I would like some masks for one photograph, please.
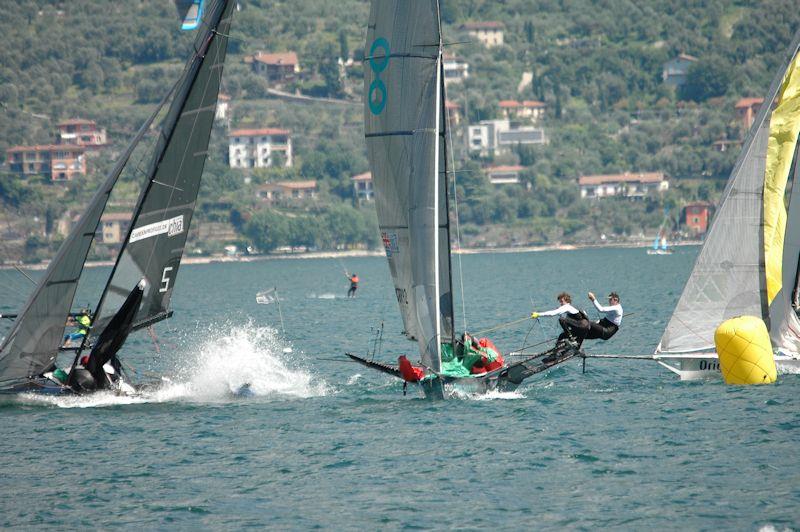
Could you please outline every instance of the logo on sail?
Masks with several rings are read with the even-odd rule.
[[[381,37],[375,40],[370,48],[369,59],[370,66],[376,78],[371,82],[368,93],[368,104],[372,114],[377,115],[381,113],[385,107],[387,98],[387,89],[385,84],[380,78],[380,73],[388,66],[390,58],[390,44],[385,38]]]
[[[397,253],[399,249],[397,241],[397,234],[393,233],[382,232],[381,236],[386,253],[386,257],[391,257],[393,253]]]
[[[129,241],[131,243],[148,238],[166,233],[170,237],[184,232],[183,215],[181,215],[170,219],[157,222],[140,227],[132,231]]]

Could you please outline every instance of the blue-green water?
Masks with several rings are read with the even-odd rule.
[[[124,358],[140,371],[170,375],[173,381],[154,394],[133,400],[107,396],[52,399],[20,398],[1,403],[0,527],[237,529],[248,526],[284,529],[521,528],[714,529],[797,528],[800,523],[800,461],[796,458],[800,432],[800,375],[783,375],[776,386],[727,388],[720,382],[684,383],[651,361],[590,361],[585,375],[576,361],[532,378],[517,392],[439,402],[424,401],[415,390],[403,398],[400,382],[341,360],[343,351],[366,352],[372,328],[386,321],[382,359],[390,361],[417,348],[399,337],[401,326],[384,258],[289,260],[183,266],[173,301],[176,318],[158,328],[162,353],[159,357],[147,337],[129,343]],[[591,353],[652,353],[689,270],[697,249],[688,247],[671,256],[648,256],[640,249],[602,249],[560,252],[463,256],[468,330],[474,332],[555,306],[555,293],[568,289],[587,310],[586,291],[620,291],[628,317],[612,341],[590,345]],[[492,332],[496,344],[505,352],[556,335],[554,320]],[[0,312],[13,310],[30,288],[16,272],[0,272]],[[256,305],[255,293],[275,285],[280,289],[287,339],[280,338],[276,305]],[[343,266],[363,279],[355,300],[342,299],[347,287]],[[230,392],[246,382],[252,383],[252,397],[234,397]],[[97,282],[108,270],[92,269],[89,276]],[[77,302],[91,301],[90,290],[83,290]]]

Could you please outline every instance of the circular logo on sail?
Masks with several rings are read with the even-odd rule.
[[[372,114],[377,115],[381,113],[385,107],[387,96],[387,90],[385,84],[380,78],[380,73],[388,66],[390,58],[390,46],[388,41],[384,37],[380,37],[375,40],[371,46],[369,54],[370,59],[369,61],[370,67],[375,75],[375,78],[370,85],[368,95],[368,104]]]

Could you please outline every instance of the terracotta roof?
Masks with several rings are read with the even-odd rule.
[[[233,130],[229,133],[229,137],[238,136],[246,137],[255,136],[282,135],[289,135],[290,131],[289,130],[274,128],[262,128],[260,129],[241,129]]]
[[[709,202],[701,201],[699,201],[695,202],[689,203],[684,206],[686,208],[703,207],[708,208],[712,206],[713,205]]]
[[[448,109],[456,110],[460,110],[461,106],[457,103],[450,100],[446,100],[445,107]]]
[[[366,172],[352,177],[351,180],[356,181],[371,181],[372,179],[371,172]]]
[[[505,27],[503,23],[498,21],[480,21],[478,22],[470,22],[464,23],[460,28],[468,30],[493,29],[502,29]]]
[[[761,105],[764,101],[764,99],[759,97],[748,97],[742,98],[734,105],[736,109],[752,107],[756,105]]]
[[[253,56],[253,60],[270,65],[298,65],[298,55],[294,52],[267,53],[259,52]]]
[[[595,175],[579,176],[579,185],[597,185],[606,183],[623,182],[645,182],[652,183],[664,181],[666,176],[661,172],[631,173],[627,172],[622,174]]]
[[[317,184],[316,180],[306,180],[304,181],[280,181],[272,183],[266,183],[257,188],[264,190],[273,190],[278,188],[289,189],[317,189]]]
[[[489,174],[511,172],[517,172],[521,171],[525,169],[525,167],[518,165],[500,165],[502,166],[489,167],[485,167],[484,171]]]
[[[56,123],[57,127],[63,126],[76,125],[96,125],[96,121],[85,119],[76,118],[74,119],[69,119]]]
[[[224,101],[228,101],[232,98],[228,95],[223,93],[219,93],[218,98],[219,100]]]
[[[503,100],[499,102],[500,108],[516,108],[520,107],[529,108],[542,108],[547,107],[545,103],[540,101],[528,100],[521,102],[514,100]]]
[[[683,59],[689,61],[696,61],[699,60],[695,57],[691,55],[683,53],[681,53],[675,58],[679,59]]]
[[[132,217],[132,213],[116,212],[111,212],[109,213],[104,213],[101,217],[101,221],[118,221],[122,222],[126,221],[130,221]]]
[[[7,153],[24,152],[28,152],[32,151],[39,152],[64,151],[76,151],[85,152],[87,147],[83,146],[62,144],[49,144],[47,145],[21,146],[16,146],[6,149]]]

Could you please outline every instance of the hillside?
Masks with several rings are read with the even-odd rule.
[[[464,245],[499,245],[639,238],[656,234],[668,209],[674,227],[681,207],[690,201],[716,199],[732,166],[745,131],[733,108],[741,97],[763,96],[800,19],[790,1],[738,2],[538,0],[462,0],[443,3],[442,13],[448,53],[469,66],[469,77],[448,85],[448,99],[460,107],[461,123],[453,126],[457,158],[459,215]],[[290,245],[325,249],[378,244],[373,205],[356,201],[351,178],[368,170],[362,132],[362,63],[368,3],[362,0],[239,1],[223,83],[231,102],[230,116],[215,128],[191,244],[197,253],[213,253],[230,244],[268,250]],[[78,117],[92,120],[107,130],[109,146],[87,161],[90,173],[67,183],[51,183],[47,177],[19,176],[4,166],[0,178],[0,254],[4,260],[45,258],[63,237],[58,228],[77,212],[133,134],[178,77],[194,34],[180,31],[171,0],[113,1],[101,0],[37,1],[9,4],[0,25],[11,45],[0,53],[0,158],[12,146],[54,143],[57,123]],[[467,149],[466,125],[502,118],[500,101],[542,101],[545,111],[534,125],[544,130],[547,144],[511,147],[506,153],[484,154]],[[238,128],[280,128],[290,130],[294,160],[291,168],[236,169],[228,167],[228,131]],[[662,172],[670,179],[669,191],[638,198],[581,199],[576,179],[581,175]],[[301,72],[276,86],[255,73],[249,60],[255,53],[296,51]],[[317,181],[317,195],[308,201],[271,203],[260,200],[256,192],[267,181]],[[676,90],[663,82],[663,65],[680,54],[694,56],[684,84]],[[503,45],[487,47],[467,31],[465,23],[497,21],[503,29]],[[491,185],[483,167],[518,166],[520,185]],[[133,171],[112,204],[120,212],[133,208],[139,176]],[[274,90],[345,102],[301,101],[273,97]],[[98,257],[111,253],[113,247],[98,247]]]

